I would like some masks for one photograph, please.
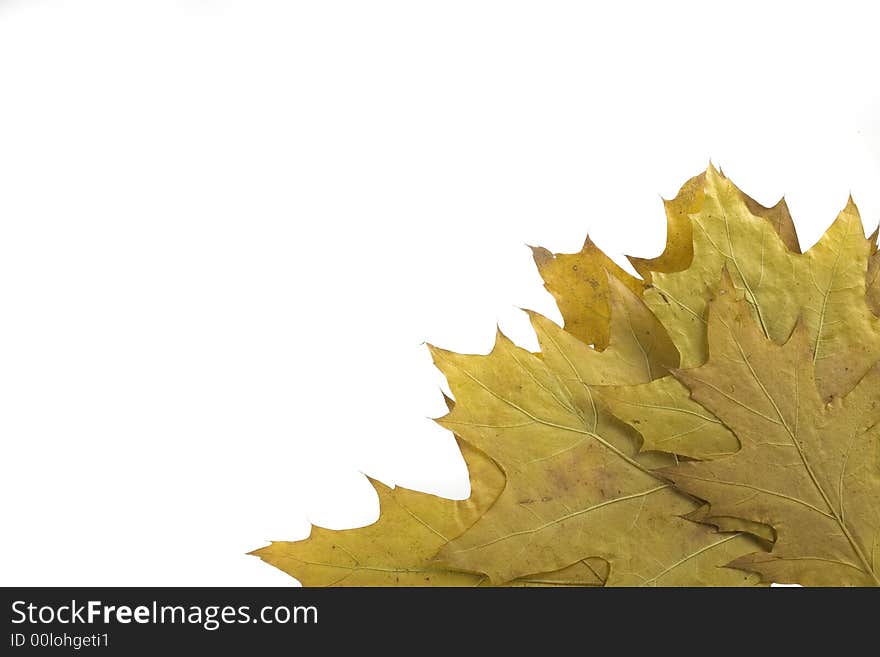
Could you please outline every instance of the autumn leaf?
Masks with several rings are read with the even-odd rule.
[[[693,398],[712,412],[734,431],[743,446],[736,454],[712,461],[683,463],[665,472],[681,489],[709,502],[715,514],[741,517],[774,527],[777,536],[772,552],[744,556],[734,561],[735,566],[759,572],[766,581],[801,583],[807,585],[880,585],[880,504],[880,365],[872,367],[851,393],[826,405],[818,389],[812,349],[815,343],[805,322],[798,323],[788,341],[780,347],[764,335],[747,300],[739,300],[731,277],[726,273],[716,301],[711,304],[708,329],[709,359],[703,366],[674,373],[691,390]]]
[[[663,323],[681,353],[683,368],[701,365],[707,358],[706,317],[709,299],[714,296],[720,272],[726,265],[736,288],[744,294],[764,335],[780,343],[788,337],[799,317],[803,315],[817,369],[817,381],[823,397],[840,396],[850,390],[880,356],[880,324],[866,305],[865,275],[870,249],[857,209],[851,200],[819,242],[803,255],[792,251],[783,241],[766,217],[754,216],[742,193],[711,166],[705,174],[704,200],[698,212],[690,215],[694,223],[692,264],[685,270],[671,273],[657,272],[652,275],[652,286],[645,291],[645,301]]]
[[[700,459],[711,458],[736,450],[739,445],[732,433],[716,418],[693,402],[678,381],[672,378],[645,384],[636,389],[625,388],[609,389],[600,393],[616,415],[640,431],[644,439],[644,449],[665,451]],[[654,273],[674,273],[686,270],[693,260],[693,215],[699,214],[706,199],[706,172],[687,181],[673,200],[663,200],[667,218],[667,241],[664,253],[653,259],[630,257],[630,262],[649,283]],[[641,294],[642,288],[612,261],[589,241],[583,251],[575,256],[556,254],[553,267],[538,265],[546,286],[560,302],[560,310],[568,327],[608,318],[591,315],[591,304],[570,291],[584,288],[573,268],[594,271],[604,267],[610,280],[618,279],[629,289]],[[794,225],[784,199],[769,209],[747,195],[720,174],[716,173],[753,216],[762,219],[779,238],[786,250],[799,254],[800,249]],[[607,294],[607,284],[594,273],[590,287]],[[615,380],[607,377],[602,383],[606,385],[633,384],[621,378]],[[551,262],[548,252],[541,250],[541,262]],[[695,321],[691,315],[684,321]]]
[[[603,389],[600,394],[616,415],[639,431],[644,439],[644,449],[665,451],[700,459],[711,458],[737,450],[738,444],[732,433],[716,418],[689,398],[687,391],[673,377],[641,385],[637,388],[624,387]],[[653,259],[629,258],[636,269],[647,281],[651,281],[653,272],[673,273],[685,270],[693,260],[693,215],[699,214],[706,199],[706,172],[689,179],[673,200],[663,200],[667,218],[667,243],[663,254]],[[762,219],[779,238],[786,249],[794,253],[800,252],[794,225],[784,199],[771,208],[763,206],[743,192],[720,174],[715,174],[727,182],[727,187],[755,217]],[[584,321],[585,305],[568,304],[560,307],[567,326]],[[565,270],[561,267],[552,278],[545,279],[545,285],[552,291],[568,287],[578,288],[577,281],[571,277],[565,282]],[[603,266],[608,258],[594,244],[590,250],[582,252],[581,258],[590,258],[595,268]],[[634,384],[621,378],[606,377],[601,383],[605,385]],[[617,278],[621,270],[616,265],[608,269],[610,279]],[[625,278],[627,287],[642,291]]]
[[[693,257],[693,222],[690,215],[699,213],[705,199],[706,174],[702,173],[686,181],[674,199],[663,201],[667,219],[667,237],[664,252],[659,256],[649,259],[632,256],[627,257],[631,263],[644,280],[650,283],[654,272],[669,273],[683,271],[691,264]],[[765,207],[730,183],[731,187],[738,193],[751,213],[766,220],[788,249],[800,254],[800,247],[795,228],[785,200],[781,199],[775,206]]]
[[[541,347],[542,357],[551,369],[562,375],[576,395],[583,394],[584,387],[645,383],[666,375],[679,364],[678,352],[663,327],[637,295],[615,277],[606,274],[603,286],[607,289],[610,315],[608,346],[601,351],[588,345],[550,320],[535,312],[527,311]]]
[[[368,526],[349,530],[331,530],[315,526],[306,540],[292,542],[274,542],[251,553],[300,580],[304,586],[426,586],[475,586],[481,584],[482,577],[466,573],[445,571],[432,565],[429,561],[448,540],[460,534],[479,518],[497,497],[504,486],[504,476],[489,458],[472,447],[459,443],[469,472],[471,495],[467,500],[450,500],[398,487],[392,489],[375,480],[370,480],[379,497],[380,513],[378,521]]]
[[[438,561],[448,567],[487,574],[493,583],[502,583],[533,572],[558,569],[587,556],[600,557],[610,564],[606,585],[729,585],[754,583],[737,570],[719,568],[736,556],[759,549],[753,539],[741,534],[718,534],[709,527],[681,518],[699,505],[676,491],[637,459],[638,437],[585,396],[579,400],[543,360],[521,348],[499,333],[490,355],[461,355],[432,347],[435,363],[446,376],[456,400],[455,408],[439,422],[488,455],[503,468],[508,482],[498,499],[468,531],[439,550]]]
[[[528,312],[541,349],[540,358],[561,380],[577,405],[595,412],[603,410],[603,391],[615,384],[640,384],[668,375],[670,368],[676,367],[679,360],[678,353],[664,329],[643,303],[640,298],[619,281],[609,275],[606,282],[609,291],[610,331],[609,345],[602,352],[586,345],[550,320],[535,312]],[[643,467],[651,469],[668,466],[676,461],[668,448],[661,451],[646,442],[635,457]],[[638,441],[637,433],[632,432],[633,440]]]
[[[489,585],[484,575],[446,570],[431,563],[431,559],[449,538],[459,535],[481,516],[500,494],[505,482],[503,473],[484,453],[458,440],[459,446],[469,473],[471,494],[467,500],[451,500],[399,487],[391,488],[376,480],[369,479],[379,497],[380,513],[378,521],[365,527],[339,531],[314,526],[309,537],[301,541],[277,541],[250,553],[295,577],[305,586],[472,586]],[[607,564],[600,559],[586,559],[555,572],[545,572],[511,582],[510,586],[601,586],[607,575]],[[446,398],[448,408],[454,408],[454,402]]]
[[[690,210],[698,230],[695,236],[696,259],[686,271],[654,274],[654,285],[645,292],[645,299],[669,329],[683,355],[683,365],[693,367],[704,362],[706,347],[705,315],[709,297],[714,293],[713,272],[729,263],[734,281],[738,281],[765,333],[780,342],[787,337],[801,311],[812,340],[820,387],[825,397],[847,391],[880,355],[880,325],[866,307],[865,298],[871,301],[870,287],[866,293],[860,282],[871,242],[865,239],[857,210],[851,202],[821,239],[806,255],[800,255],[793,225],[783,200],[773,208],[763,208],[711,167],[706,173],[688,182],[673,204]],[[698,459],[712,458],[737,447],[732,434],[709,412],[695,404],[677,381],[665,378],[635,389],[610,389],[602,395],[615,414],[641,432],[647,448],[667,450]],[[696,193],[698,183],[706,185],[701,194]],[[868,286],[873,279],[868,268]]]
[[[533,256],[546,288],[555,298],[565,323],[566,330],[584,342],[602,350],[607,345],[609,312],[606,276],[613,277],[637,294],[642,294],[646,282],[651,283],[653,272],[674,273],[689,268],[693,258],[693,220],[691,215],[699,213],[705,200],[706,172],[687,180],[674,199],[663,201],[667,219],[667,237],[664,253],[654,258],[627,257],[644,281],[632,276],[614,262],[588,236],[581,251],[573,254],[553,253],[542,247],[532,247]],[[737,194],[752,214],[764,220],[790,251],[799,253],[800,249],[793,222],[784,199],[771,208],[765,207],[727,181],[732,192]]]

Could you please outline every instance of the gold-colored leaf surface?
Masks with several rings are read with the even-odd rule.
[[[616,384],[635,384],[647,382],[667,374],[670,369],[678,366],[679,360],[678,352],[664,328],[636,294],[615,278],[607,276],[606,284],[609,292],[610,333],[608,346],[602,351],[596,350],[538,313],[527,311],[541,347],[542,357],[550,368],[561,375],[570,390],[581,391],[587,386],[602,386]]]
[[[564,319],[565,329],[536,313],[528,312],[541,348],[539,354],[528,353],[499,333],[492,353],[479,357],[430,348],[456,399],[439,423],[456,434],[471,477],[471,498],[457,501],[373,482],[382,506],[379,520],[370,526],[339,532],[315,527],[308,540],[275,543],[254,553],[309,585],[588,586],[754,585],[761,580],[814,585],[877,585],[880,558],[880,279],[877,234],[866,240],[858,212],[851,200],[816,245],[802,254],[787,205],[762,206],[712,167],[688,181],[674,199],[665,202],[668,241],[660,257],[629,259],[645,281],[627,274],[588,239],[580,253],[555,255],[543,248],[532,249],[536,264]]]
[[[851,393],[826,405],[817,389],[812,350],[814,338],[802,322],[782,347],[764,336],[747,301],[738,300],[730,276],[725,276],[709,315],[709,360],[704,366],[675,373],[698,402],[710,410],[735,432],[743,447],[736,454],[713,461],[683,463],[665,472],[679,487],[710,503],[714,515],[740,517],[774,527],[777,537],[772,552],[748,555],[735,560],[735,565],[760,573],[766,581],[801,583],[805,585],[880,585],[880,504],[880,365],[873,367]]]
[[[683,367],[695,367],[705,362],[707,356],[706,317],[709,299],[714,296],[721,269],[726,266],[737,289],[743,293],[765,335],[780,343],[787,338],[802,313],[812,342],[819,386],[824,397],[840,396],[851,389],[880,355],[880,325],[866,304],[865,274],[870,247],[855,205],[850,201],[819,242],[803,255],[790,251],[765,218],[755,216],[737,188],[710,166],[705,175],[705,199],[698,213],[692,215],[694,226],[694,256],[691,265],[683,272],[653,274],[651,287],[645,291],[645,301],[663,323],[681,353]]]
[[[867,275],[867,297],[870,308],[875,315],[880,316],[880,252],[875,252],[870,259]]]
[[[653,272],[670,273],[683,271],[691,264],[693,257],[693,224],[690,215],[698,213],[704,203],[705,172],[687,181],[672,200],[664,200],[667,222],[667,236],[664,251],[660,256],[649,259],[629,256],[628,259],[643,279],[650,284]],[[784,198],[772,207],[766,207],[740,190],[731,183],[753,215],[765,219],[790,251],[800,254],[800,247],[793,221]]]
[[[305,586],[478,586],[484,578],[475,574],[445,571],[431,564],[431,559],[448,540],[459,535],[478,519],[495,500],[504,486],[504,476],[491,459],[474,448],[460,441],[461,450],[469,471],[471,494],[467,500],[451,500],[398,487],[393,489],[371,479],[379,497],[380,513],[378,521],[365,527],[338,531],[315,526],[307,540],[274,542],[251,553],[296,578]]]
[[[773,528],[767,525],[737,517],[713,515],[709,504],[705,504],[686,516],[690,520],[712,524],[723,532],[746,532],[762,541],[762,546],[769,550],[776,539],[776,534]]]
[[[665,451],[702,460],[716,458],[739,450],[739,443],[733,433],[716,417],[690,398],[687,389],[674,377],[665,377],[645,384],[633,386],[626,385],[606,387],[596,391],[614,415],[628,424],[640,433],[644,440],[644,449]]]
[[[448,567],[487,574],[493,583],[503,583],[534,572],[558,570],[584,557],[601,557],[610,567],[606,585],[728,585],[751,584],[755,581],[736,570],[720,567],[736,556],[758,549],[756,541],[745,535],[716,533],[712,528],[681,518],[698,506],[636,460],[636,446],[628,429],[597,406],[579,407],[565,383],[542,360],[499,335],[493,351],[487,356],[460,355],[432,347],[435,363],[446,376],[457,402],[452,412],[438,422],[489,455],[504,471],[508,482],[495,504],[463,535],[440,550],[437,561]]]
[[[554,254],[541,247],[533,247],[533,255],[546,287],[556,300],[568,331],[586,343],[595,345],[598,350],[604,349],[608,336],[607,291],[603,271],[636,293],[641,295],[645,283],[627,273],[593,243],[588,237],[581,251],[575,254]],[[636,270],[649,284],[654,272],[672,273],[685,270],[693,260],[693,224],[691,215],[700,211],[705,199],[705,173],[701,173],[685,183],[673,200],[663,200],[667,218],[667,236],[663,254],[654,258],[627,257]],[[754,216],[764,219],[779,236],[785,246],[794,253],[801,253],[794,225],[784,199],[768,209],[728,182]]]
[[[783,198],[775,205],[771,207],[764,206],[737,188],[750,213],[768,221],[787,249],[793,253],[801,253],[801,249],[793,220],[786,202]]]
[[[863,225],[851,197],[846,207],[821,239],[803,256],[797,258],[803,316],[816,368],[816,380],[823,398],[841,396],[848,392],[880,357],[880,322],[871,312],[866,302],[865,275],[871,242],[865,238]],[[781,342],[786,336],[772,335],[774,340]]]
[[[455,537],[476,521],[494,501],[504,486],[504,473],[486,456],[464,442],[458,442],[469,471],[471,494],[467,500],[457,501],[399,487],[391,488],[371,479],[380,501],[380,515],[378,521],[365,527],[346,530],[330,530],[315,526],[307,539],[295,542],[278,541],[250,553],[295,577],[306,587],[342,586],[485,586],[490,583],[484,575],[441,569],[430,561],[448,537]],[[602,586],[608,567],[601,559],[589,559],[558,571],[524,577],[509,584],[517,586]]]
[[[587,344],[594,344],[600,351],[608,345],[609,329],[608,324],[610,315],[608,281],[609,274],[633,291],[639,294],[644,283],[618,266],[587,237],[582,250],[573,254],[554,254],[542,247],[532,247],[534,260],[545,283],[545,287],[554,297],[563,317],[566,330]]]
[[[588,558],[557,571],[546,573],[541,573],[525,576],[507,583],[505,586],[514,587],[578,586],[602,586],[606,581],[609,569],[606,561],[596,558]],[[485,579],[484,586],[488,586],[488,578]]]
[[[596,393],[615,383],[639,384],[667,374],[678,361],[678,353],[665,330],[648,310],[640,298],[618,281],[609,276],[610,306],[611,313],[609,346],[603,351],[597,351],[576,338],[550,320],[533,311],[527,311],[541,347],[540,356],[551,370],[560,378],[577,406],[599,412],[596,406],[603,403]],[[641,465],[651,470],[672,465],[675,461],[669,450],[655,451],[655,447],[646,445],[635,457]],[[639,444],[638,431],[633,431],[629,443]]]

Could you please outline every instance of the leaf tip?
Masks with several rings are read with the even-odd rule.
[[[538,246],[529,246],[532,252],[533,260],[539,269],[555,258],[554,254],[544,247]]]
[[[585,237],[581,251],[581,253],[585,253],[594,250],[601,250],[592,239],[588,232]]]

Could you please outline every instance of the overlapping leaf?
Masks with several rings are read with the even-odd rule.
[[[664,200],[667,219],[667,242],[663,253],[657,257],[648,259],[631,256],[628,259],[644,280],[650,283],[653,273],[673,273],[685,270],[691,264],[694,252],[693,239],[693,221],[691,215],[699,213],[705,200],[706,190],[706,173],[701,173],[685,183],[673,200]],[[800,247],[793,221],[784,198],[773,207],[765,207],[728,181],[730,186],[740,197],[753,216],[764,218],[789,250],[800,254]]]
[[[774,527],[777,535],[772,552],[744,556],[735,564],[761,573],[765,580],[816,585],[880,585],[880,385],[880,366],[874,366],[850,393],[827,406],[818,391],[812,350],[815,344],[805,323],[799,323],[783,347],[770,341],[756,323],[749,303],[735,300],[736,293],[730,278],[726,276],[709,314],[709,361],[697,369],[676,371],[676,376],[687,385],[695,399],[714,413],[735,432],[743,446],[736,454],[715,461],[683,463],[666,473],[681,488],[711,503],[713,513],[742,517]]]
[[[754,216],[739,190],[710,166],[706,173],[704,203],[692,216],[694,257],[688,269],[672,273],[654,272],[651,287],[645,291],[645,301],[663,323],[682,355],[682,367],[698,367],[707,358],[706,318],[709,299],[716,294],[721,269],[727,266],[735,287],[743,293],[764,335],[783,343],[802,314],[811,341],[819,388],[825,399],[847,393],[880,356],[880,324],[865,304],[865,279],[870,247],[855,205],[850,202],[818,243],[802,255],[791,251],[779,237],[766,218]]]
[[[686,389],[675,378],[653,380],[634,389],[626,380],[609,381],[608,385],[627,385],[620,388],[607,388],[600,393],[614,413],[641,433],[647,450],[661,450],[699,459],[711,458],[737,450],[738,444],[732,433],[710,413],[692,401]],[[683,273],[682,285],[689,285],[688,270],[694,259],[694,227],[702,215],[707,198],[718,207],[734,201],[739,209],[744,208],[764,235],[775,234],[779,253],[800,254],[800,249],[794,225],[784,199],[768,209],[740,190],[711,166],[707,171],[689,180],[672,200],[664,201],[667,219],[667,242],[664,252],[655,259],[629,257],[630,262],[649,284],[646,296],[650,303],[655,289],[650,284],[656,275]],[[684,332],[698,342],[705,341],[705,322],[686,312],[679,316],[673,307],[666,316],[668,324],[674,328],[684,323]],[[559,267],[552,278],[545,278],[545,284],[558,300],[565,290],[579,287],[576,272]],[[559,304],[567,326],[580,324],[589,310],[585,305]],[[577,254],[580,260],[589,259],[593,268],[603,267],[607,257],[595,247]],[[623,283],[641,293],[644,289],[633,284],[629,275],[623,272]],[[719,183],[728,198],[718,199],[717,187],[709,186],[707,180]],[[618,277],[622,271],[616,266],[607,269],[611,276]],[[556,254],[556,261],[561,262],[574,256]],[[686,341],[681,351],[688,353],[689,349]],[[723,264],[718,262],[718,273]]]
[[[488,583],[483,575],[445,569],[437,566],[432,559],[444,544],[470,527],[491,505],[504,487],[504,474],[485,454],[465,443],[458,442],[469,472],[471,494],[467,500],[450,500],[398,487],[392,489],[375,480],[370,480],[379,497],[380,513],[378,521],[366,527],[339,531],[314,526],[308,539],[300,541],[277,541],[250,553],[299,579],[304,586],[479,586]],[[508,583],[513,586],[562,585],[601,586],[607,574],[607,565],[599,559],[585,559],[554,572],[544,572]]]
[[[492,456],[505,470],[508,485],[492,508],[464,535],[440,550],[440,561],[452,567],[483,572],[499,583],[539,569],[554,569],[586,555],[602,557],[611,565],[607,585],[672,584],[738,584],[752,581],[733,570],[720,568],[742,550],[759,549],[750,538],[733,534],[719,534],[680,517],[695,510],[698,504],[680,495],[651,473],[651,464],[640,459],[638,436],[609,415],[593,390],[609,383],[643,383],[665,374],[679,357],[659,324],[630,290],[612,278],[608,282],[611,317],[609,346],[601,352],[587,346],[538,314],[530,314],[542,348],[541,359],[519,348],[500,334],[489,356],[467,356],[434,349],[435,362],[447,378],[459,403],[441,423]],[[604,527],[626,527],[628,531],[604,532]]]
[[[750,581],[740,571],[719,568],[736,556],[758,548],[748,536],[737,534],[718,534],[703,525],[681,518],[698,506],[636,460],[637,443],[628,429],[596,405],[580,405],[562,381],[541,359],[514,345],[501,334],[489,356],[466,356],[433,348],[435,362],[446,376],[457,401],[453,411],[439,422],[491,456],[504,470],[508,483],[496,502],[464,535],[448,543],[439,553],[439,561],[453,568],[484,573],[496,584],[533,572],[558,569],[587,556],[601,557],[611,565],[607,585],[738,584]]]
[[[858,213],[851,201],[817,244],[801,256],[791,219],[783,200],[773,208],[763,208],[710,166],[706,173],[688,182],[674,202],[667,202],[667,207],[684,208],[694,227],[694,256],[687,269],[651,271],[650,264],[642,264],[640,271],[654,283],[645,292],[645,300],[669,330],[682,354],[682,366],[693,367],[703,363],[706,356],[706,314],[708,301],[717,289],[720,269],[728,265],[732,279],[748,300],[764,333],[780,343],[787,337],[801,313],[812,343],[820,389],[826,398],[847,392],[880,355],[880,325],[864,302],[871,303],[876,272],[866,264],[872,241],[865,239]],[[687,390],[673,379],[662,379],[635,389],[627,387],[604,391],[603,396],[616,415],[640,431],[647,446],[699,459],[713,458],[737,448],[734,437],[724,425],[690,399]],[[867,291],[861,283],[867,267]]]

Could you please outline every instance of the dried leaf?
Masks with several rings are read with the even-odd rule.
[[[380,514],[378,521],[365,527],[339,531],[314,526],[308,539],[294,542],[278,541],[250,553],[295,577],[305,586],[485,586],[490,584],[484,575],[441,569],[431,561],[448,536],[453,537],[463,532],[493,503],[504,487],[504,474],[488,457],[469,445],[458,441],[461,452],[469,471],[471,494],[467,500],[457,501],[399,487],[391,488],[370,478],[379,498]],[[535,574],[510,582],[509,586],[602,586],[609,570],[606,562],[594,558],[584,560],[555,572]],[[446,399],[450,409],[454,406],[453,400]]]
[[[300,580],[304,586],[477,586],[485,579],[478,575],[444,570],[431,563],[431,559],[448,540],[457,536],[474,523],[495,500],[504,486],[504,476],[492,460],[471,446],[459,442],[469,473],[472,495],[466,500],[450,500],[398,487],[393,489],[371,479],[379,497],[380,513],[378,521],[366,527],[337,531],[314,526],[308,539],[294,542],[276,542],[250,553]]]
[[[708,300],[715,295],[720,270],[727,265],[736,288],[742,290],[764,334],[780,343],[787,338],[802,313],[813,347],[819,385],[824,397],[840,396],[850,389],[880,356],[880,323],[870,312],[865,301],[865,274],[870,243],[865,237],[857,209],[851,201],[818,243],[803,255],[789,251],[766,219],[753,215],[738,189],[711,167],[707,171],[704,204],[694,216],[694,258],[689,268],[682,272],[653,274],[653,286],[645,292],[645,300],[667,329],[681,354],[683,367],[695,367],[705,362],[707,349],[705,324]]]
[[[814,341],[805,323],[799,323],[788,341],[781,347],[764,336],[747,301],[737,300],[731,277],[726,275],[709,315],[709,361],[700,368],[679,371],[675,375],[691,389],[694,399],[714,413],[735,432],[743,447],[736,454],[709,462],[688,462],[666,471],[679,487],[710,503],[714,514],[735,516],[772,526],[778,534],[772,552],[743,556],[734,562],[736,566],[759,572],[766,581],[801,583],[807,585],[880,585],[877,558],[880,547],[880,401],[880,366],[873,367],[852,392],[826,406],[817,388],[812,351]]]
[[[592,348],[548,319],[535,312],[527,311],[539,341],[543,358],[547,364],[567,381],[574,381],[569,387],[581,395],[585,386],[599,386],[643,383],[668,374],[670,369],[678,366],[679,356],[666,331],[637,295],[614,277],[606,275],[605,285],[609,293],[610,335],[608,345],[602,352]]]
[[[650,259],[629,256],[628,259],[644,280],[650,283],[654,272],[669,273],[683,271],[691,264],[693,257],[693,226],[691,215],[699,213],[705,198],[705,172],[686,181],[674,199],[664,201],[667,220],[667,237],[664,251],[660,256]],[[784,198],[772,207],[765,207],[730,183],[742,199],[751,213],[766,220],[791,252],[800,253],[800,247],[793,221]]]
[[[597,413],[602,402],[597,394],[611,385],[617,383],[639,384],[667,374],[678,361],[678,353],[665,331],[638,297],[617,280],[609,276],[608,281],[611,313],[609,346],[601,352],[586,345],[550,320],[535,312],[527,311],[541,348],[540,356],[551,370],[560,378],[577,406]],[[676,461],[668,451],[658,452],[651,446],[644,446],[635,458],[643,466],[651,470],[670,465]],[[638,444],[640,440],[636,432],[631,432],[631,443]]]
[[[719,568],[736,555],[759,549],[756,542],[742,534],[717,534],[706,526],[679,517],[696,509],[696,503],[678,493],[635,459],[637,446],[628,430],[597,406],[580,407],[566,385],[541,359],[518,347],[499,333],[494,350],[487,356],[460,355],[432,347],[435,362],[446,376],[457,402],[451,413],[438,421],[487,454],[503,468],[508,483],[496,502],[465,534],[446,545],[437,557],[444,566],[487,574],[493,583],[503,583],[532,572],[558,569],[587,556],[600,557],[611,565],[606,585],[750,584],[754,582],[736,570]]]

